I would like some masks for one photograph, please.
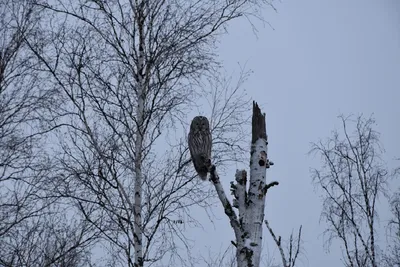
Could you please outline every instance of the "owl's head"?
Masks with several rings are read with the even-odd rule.
[[[205,130],[208,131],[210,127],[209,125],[209,121],[208,121],[207,117],[203,116],[198,116],[194,117],[191,123],[190,130],[191,128],[191,131]]]

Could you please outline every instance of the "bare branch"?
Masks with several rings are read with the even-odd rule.
[[[295,267],[296,261],[300,253],[301,241],[302,226],[299,227],[298,235],[296,241],[293,237],[293,232],[290,236],[289,242],[288,243],[287,254],[285,253],[282,242],[281,237],[281,236],[277,237],[270,226],[268,221],[266,219],[265,222],[267,228],[279,250],[281,257],[282,263],[284,267]]]

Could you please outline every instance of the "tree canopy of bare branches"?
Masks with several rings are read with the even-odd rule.
[[[337,239],[341,242],[343,253],[344,266],[375,267],[379,266],[380,259],[376,242],[376,229],[378,214],[376,207],[378,198],[386,195],[387,183],[390,175],[382,159],[383,150],[379,141],[379,134],[374,129],[375,122],[373,118],[355,117],[347,117],[341,116],[342,131],[334,131],[333,136],[324,142],[314,143],[311,152],[320,155],[322,162],[321,169],[314,169],[312,173],[316,186],[323,191],[323,209],[321,217],[327,224],[327,232],[329,240]]]
[[[384,256],[384,267],[396,267],[400,266],[400,189],[391,197],[390,205],[392,214],[392,218],[389,222],[388,229],[388,234],[387,238],[388,242],[388,248]]]
[[[257,1],[246,0],[234,1],[190,1],[88,0],[66,1],[37,1],[34,5],[42,10],[46,27],[42,27],[41,38],[26,38],[28,46],[41,63],[40,70],[52,88],[58,92],[58,104],[49,111],[53,119],[46,121],[46,127],[53,129],[55,167],[50,191],[57,197],[79,210],[76,216],[90,223],[107,243],[108,249],[115,255],[117,264],[139,267],[170,258],[169,264],[181,263],[187,267],[189,263],[179,256],[180,245],[189,249],[183,233],[185,225],[198,224],[189,212],[192,206],[209,207],[214,192],[197,180],[193,171],[189,166],[190,160],[186,143],[187,115],[196,108],[201,109],[203,105],[199,99],[208,99],[212,110],[210,115],[215,147],[213,154],[218,162],[222,163],[239,157],[243,142],[237,137],[242,135],[246,108],[240,90],[235,86],[227,88],[216,78],[220,68],[215,52],[215,43],[219,35],[225,32],[229,21],[241,17],[259,16],[260,8],[270,5],[267,0]],[[201,87],[211,82],[217,86],[208,91]]]
[[[41,22],[40,11],[34,1],[22,0],[0,2],[0,180],[0,266],[82,266],[81,256],[85,255],[86,229],[79,221],[74,224],[60,225],[62,214],[56,210],[56,199],[51,197],[47,194],[46,185],[51,174],[52,163],[48,156],[44,145],[46,141],[46,133],[51,129],[42,127],[44,121],[48,120],[47,112],[52,104],[56,93],[51,87],[47,87],[40,70],[41,63],[25,42],[26,39],[37,40]]]

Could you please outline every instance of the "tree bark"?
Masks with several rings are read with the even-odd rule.
[[[252,139],[250,163],[250,182],[248,190],[246,185],[247,181],[247,174],[245,170],[237,170],[236,175],[236,183],[231,185],[231,190],[234,196],[233,206],[239,210],[239,215],[238,220],[236,213],[227,199],[223,190],[219,182],[219,178],[214,165],[211,169],[211,180],[214,184],[221,202],[224,207],[226,215],[229,217],[231,226],[234,230],[236,242],[233,242],[237,249],[236,253],[237,267],[259,267],[262,247],[262,237],[263,233],[262,229],[264,218],[265,198],[268,188],[278,184],[276,181],[266,185],[266,169],[270,167],[270,163],[267,156],[267,139],[265,117],[256,102],[253,102],[252,131]]]
[[[143,262],[142,231],[142,183],[143,179],[142,166],[143,161],[142,154],[144,130],[144,120],[145,104],[146,92],[144,75],[145,49],[145,44],[144,23],[145,19],[144,10],[144,2],[141,2],[136,12],[136,20],[139,38],[138,51],[139,51],[137,67],[137,87],[138,100],[136,109],[137,119],[137,131],[135,143],[135,176],[134,191],[135,195],[134,214],[134,220],[135,222],[134,233],[135,260],[134,267],[143,267]]]
[[[240,216],[241,226],[243,233],[240,240],[241,248],[237,253],[238,263],[240,262],[242,266],[250,267],[251,266],[260,266],[260,261],[262,242],[262,229],[264,217],[265,202],[266,174],[266,169],[268,164],[267,153],[267,139],[265,118],[265,114],[262,114],[260,109],[257,104],[258,103],[253,102],[252,131],[252,139],[250,163],[250,181],[247,198],[247,205],[244,205],[245,210],[239,210]]]

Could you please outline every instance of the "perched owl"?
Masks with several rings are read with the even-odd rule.
[[[203,116],[196,116],[192,121],[190,127],[190,131],[188,136],[188,140],[189,148],[194,167],[198,174],[202,180],[207,180],[208,167],[211,162],[211,155],[212,141],[210,127],[209,122],[207,118]]]

